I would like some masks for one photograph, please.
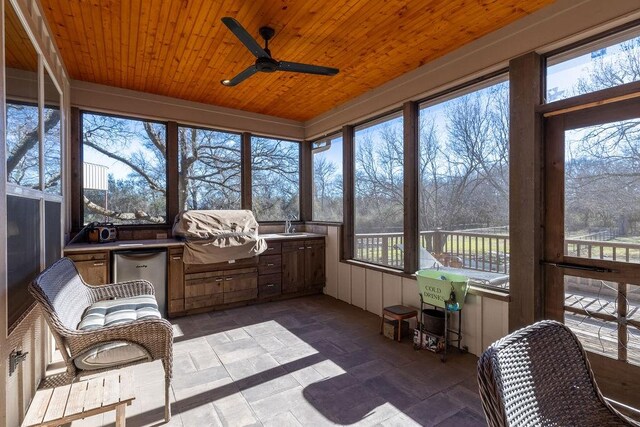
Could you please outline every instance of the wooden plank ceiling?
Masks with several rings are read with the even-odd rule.
[[[38,68],[38,58],[37,53],[15,12],[7,0],[5,0],[5,36],[6,40],[5,59],[7,68],[12,68],[36,72]]]
[[[273,0],[269,1],[153,0],[40,0],[71,78],[303,121],[311,118],[506,25],[549,4],[555,0],[393,0],[381,1],[359,0]],[[339,68],[341,73],[334,77],[306,75],[283,72],[257,74],[235,87],[222,87],[220,80],[232,77],[253,63],[254,57],[219,20],[224,16],[235,17],[257,40],[259,26],[272,26],[277,32],[270,45],[273,57],[280,60],[309,63]]]

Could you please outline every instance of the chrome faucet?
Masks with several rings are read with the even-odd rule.
[[[286,221],[285,219],[285,228],[284,232],[287,233],[287,234],[292,232],[292,227],[291,222],[288,218]]]

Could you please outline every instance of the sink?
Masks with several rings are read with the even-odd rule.
[[[292,232],[290,233],[275,233],[275,235],[280,236],[301,236],[309,234],[305,232]]]

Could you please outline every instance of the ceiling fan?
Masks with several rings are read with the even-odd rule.
[[[283,71],[304,73],[331,76],[338,74],[339,70],[335,68],[292,62],[282,61],[278,61],[272,58],[268,45],[269,40],[276,34],[274,29],[266,26],[259,29],[260,36],[265,40],[265,46],[263,49],[257,42],[244,28],[240,23],[233,18],[229,17],[223,17],[222,21],[231,31],[249,50],[257,58],[255,64],[250,66],[231,79],[222,80],[221,83],[226,86],[235,86],[248,78],[257,72],[265,72],[269,73],[277,71]]]

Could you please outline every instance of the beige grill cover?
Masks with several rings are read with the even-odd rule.
[[[267,247],[265,240],[258,236],[258,224],[252,212],[248,210],[191,210],[182,212],[176,217],[173,228],[173,235],[185,238],[185,248],[183,258],[184,264],[206,264],[224,262],[256,256],[265,251]]]

